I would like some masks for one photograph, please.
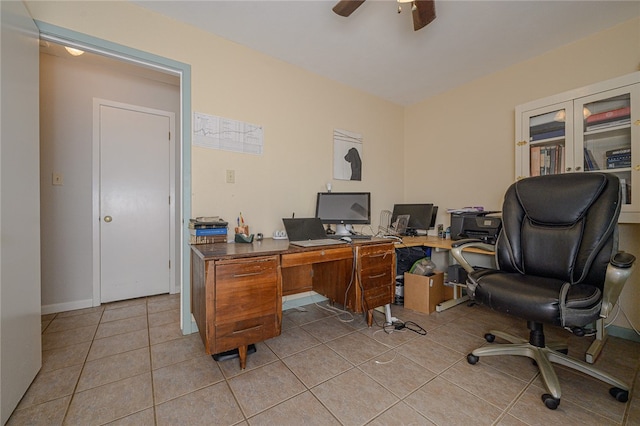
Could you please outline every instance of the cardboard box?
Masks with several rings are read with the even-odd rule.
[[[408,273],[404,273],[404,304],[405,308],[429,314],[435,311],[438,304],[453,297],[452,288],[444,285],[444,272],[437,272],[431,276],[425,276]]]

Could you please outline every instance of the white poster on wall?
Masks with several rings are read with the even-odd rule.
[[[207,148],[260,155],[263,155],[264,138],[262,126],[216,116],[195,112],[193,120],[193,145],[199,146]]]
[[[363,140],[362,135],[352,132],[338,129],[334,129],[334,179],[343,180],[362,181],[363,155],[362,157]]]

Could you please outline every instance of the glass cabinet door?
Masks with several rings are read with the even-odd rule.
[[[574,116],[576,139],[574,154],[577,164],[581,164],[585,172],[596,171],[602,171],[615,174],[619,177],[621,185],[623,210],[631,210],[631,206],[640,204],[632,194],[632,187],[638,187],[638,138],[636,134],[638,130],[638,124],[633,124],[638,118],[638,85],[633,85],[574,100]]]
[[[533,110],[524,111],[522,119],[523,140],[519,142],[517,148],[522,150],[520,158],[522,162],[518,177],[537,176],[562,173],[573,170],[573,151],[567,149],[567,140],[572,141],[573,127],[572,123],[573,117],[573,107],[571,101]]]

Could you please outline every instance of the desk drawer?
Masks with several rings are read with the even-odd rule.
[[[217,264],[215,271],[216,276],[215,297],[215,319],[216,325],[232,322],[237,322],[276,313],[278,300],[278,258],[274,256],[241,261]]]
[[[395,286],[388,285],[386,286],[373,288],[369,289],[365,289],[364,294],[365,303],[367,308],[370,309],[387,304],[392,303],[395,292]]]
[[[276,324],[277,320],[275,313],[273,314],[231,323],[218,325],[216,327],[215,352],[218,353],[237,348],[241,346],[263,341],[278,335]]]
[[[359,277],[361,281],[362,286],[365,290],[380,287],[395,285],[395,277],[390,267],[383,265],[377,267],[373,267],[366,270],[362,270]]]
[[[360,266],[361,270],[366,270],[370,268],[377,268],[383,265],[393,269],[394,257],[395,252],[393,245],[374,245],[376,246],[363,247],[359,248]]]
[[[353,258],[353,252],[351,247],[345,246],[346,247],[332,248],[321,248],[314,250],[295,253],[290,253],[281,255],[281,265],[283,268],[318,263],[349,259]]]

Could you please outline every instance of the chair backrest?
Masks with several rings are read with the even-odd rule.
[[[573,284],[586,283],[597,286],[602,290],[607,265],[613,250],[617,248],[617,222],[620,211],[620,181],[615,175],[606,173],[571,173],[527,178],[512,184],[506,192],[502,212],[503,228],[496,244],[496,258],[499,269],[511,272],[561,279]]]

